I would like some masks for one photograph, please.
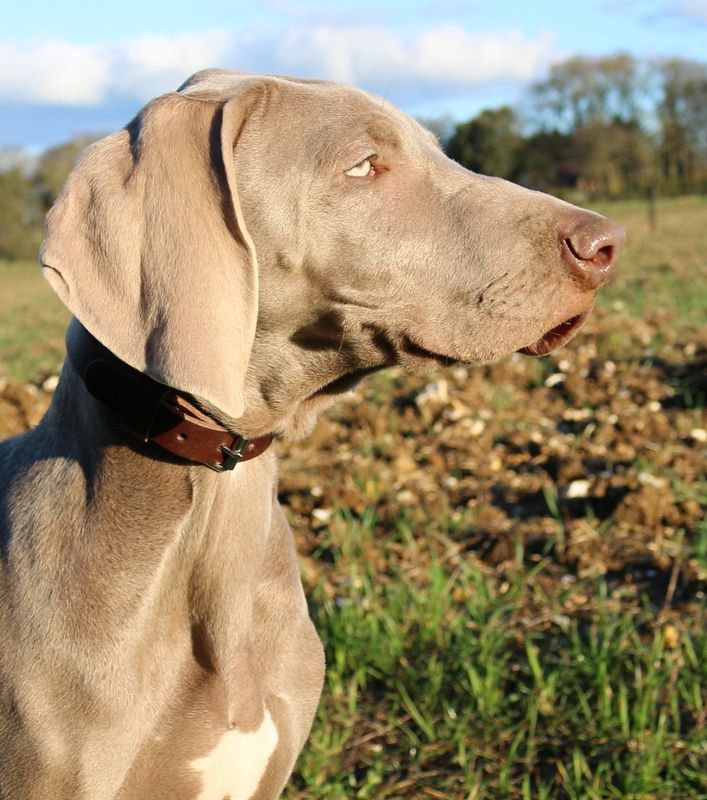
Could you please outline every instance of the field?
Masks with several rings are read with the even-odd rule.
[[[592,318],[572,344],[540,361],[514,356],[482,368],[451,367],[422,377],[392,370],[373,377],[333,408],[309,439],[296,445],[281,442],[281,498],[295,531],[310,608],[327,651],[327,683],[313,732],[286,793],[287,800],[412,798],[445,800],[560,799],[700,800],[707,797],[707,635],[704,628],[707,581],[707,480],[705,475],[707,364],[707,197],[662,201],[656,233],[650,231],[644,204],[621,203],[599,209],[625,225],[630,239],[616,279],[604,293]],[[0,265],[0,374],[0,437],[34,422],[50,398],[40,386],[58,370],[66,314],[29,264]]]

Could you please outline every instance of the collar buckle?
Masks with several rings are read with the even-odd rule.
[[[222,464],[214,463],[204,463],[204,465],[216,472],[232,471],[243,459],[245,454],[245,449],[249,440],[242,436],[238,436],[234,441],[233,447],[229,447],[223,444],[219,445],[219,449],[224,457]]]

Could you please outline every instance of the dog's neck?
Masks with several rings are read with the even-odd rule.
[[[354,320],[346,330],[335,326],[328,327],[328,315],[323,312],[319,315],[325,320],[312,322],[309,317],[316,312],[302,312],[303,319],[288,322],[279,327],[261,322],[251,354],[244,388],[245,412],[239,420],[232,422],[244,431],[257,433],[268,430],[287,440],[298,440],[310,434],[320,415],[344,394],[354,388],[361,379],[396,362],[394,349],[377,329]]]
[[[45,457],[81,466],[84,488],[74,527],[62,527],[54,544],[63,552],[72,553],[80,546],[82,562],[90,574],[81,576],[85,581],[96,580],[96,574],[110,574],[111,591],[144,604],[157,598],[168,606],[175,637],[181,640],[190,626],[194,657],[203,667],[220,675],[227,703],[228,724],[249,718],[250,708],[262,709],[252,665],[238,653],[249,651],[249,638],[253,623],[250,614],[272,524],[276,469],[273,449],[223,475],[177,458],[149,443],[143,444],[124,431],[115,413],[91,395],[71,363],[67,360],[50,409],[37,432],[61,432],[46,443]],[[251,683],[244,686],[244,673]]]
[[[162,384],[124,363],[94,337],[74,317],[67,332],[67,350],[72,364],[91,395],[116,414],[121,428],[141,443],[152,443],[176,458],[202,465],[219,472],[232,470],[238,463],[258,456],[268,448],[274,438],[271,433],[250,440],[222,425],[201,410],[188,398],[176,390]]]

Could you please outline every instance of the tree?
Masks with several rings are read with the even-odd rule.
[[[518,173],[516,178],[518,182],[526,186],[543,190],[557,192],[577,185],[580,176],[581,166],[572,136],[556,130],[550,131],[538,131],[524,139],[517,155]]]
[[[536,127],[547,130],[552,128],[569,133],[590,123],[600,123],[607,125],[617,122],[625,125],[641,127],[645,114],[646,100],[650,85],[650,73],[647,64],[625,53],[599,58],[573,57],[552,67],[547,78],[534,84],[531,88],[530,106]]]
[[[662,61],[658,65],[660,92],[657,112],[660,126],[660,137],[659,154],[662,168],[669,188],[678,191],[700,191],[707,183],[707,65],[678,59]]]
[[[56,199],[81,152],[99,137],[88,135],[76,137],[68,142],[46,150],[39,158],[35,173],[35,180],[45,210],[48,210]]]
[[[447,148],[448,155],[467,168],[479,173],[514,179],[518,171],[517,157],[522,144],[519,120],[514,110],[507,106],[485,110],[468,122],[458,125],[450,139]]]
[[[577,185],[591,197],[600,197],[614,199],[625,196],[643,195],[654,180],[655,149],[652,140],[635,125],[617,121],[606,123],[595,121],[586,124],[574,131],[572,138],[576,160],[579,166]]]
[[[32,183],[18,166],[0,173],[0,259],[36,259],[42,232],[42,214],[37,196]]]

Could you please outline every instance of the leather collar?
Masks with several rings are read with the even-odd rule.
[[[152,442],[173,455],[220,472],[233,469],[239,462],[254,458],[266,450],[274,439],[272,434],[250,439],[232,433],[199,409],[176,390],[162,384],[123,362],[87,331],[77,319],[73,317],[67,332],[66,341],[68,354],[72,364],[84,382],[89,393],[118,414],[121,428],[142,442]]]

